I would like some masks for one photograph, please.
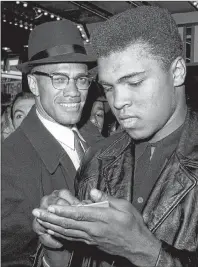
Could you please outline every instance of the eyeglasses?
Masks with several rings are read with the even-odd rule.
[[[67,74],[59,73],[53,73],[51,74],[43,72],[37,71],[36,71],[31,74],[33,74],[40,75],[48,77],[52,78],[51,79],[52,84],[54,88],[58,90],[62,90],[66,88],[65,87],[69,85],[70,80],[74,80],[76,87],[80,90],[86,90],[88,89],[90,85],[94,78],[85,76],[80,76],[75,78],[71,78],[66,75]]]

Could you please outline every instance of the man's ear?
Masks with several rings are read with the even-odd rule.
[[[30,90],[35,96],[39,96],[39,91],[38,87],[37,80],[33,75],[29,74],[28,73],[27,79],[28,77],[28,83]]]
[[[171,67],[171,69],[173,77],[174,85],[176,87],[183,85],[185,80],[186,74],[186,64],[183,58],[182,57],[178,57],[172,62]]]

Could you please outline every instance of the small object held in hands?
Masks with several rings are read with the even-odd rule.
[[[76,206],[84,206],[87,207],[85,206],[90,207],[102,207],[106,208],[109,207],[109,202],[107,201],[101,201],[103,202],[99,202],[88,204],[79,204]]]

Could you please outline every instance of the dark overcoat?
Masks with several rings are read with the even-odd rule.
[[[74,193],[73,181],[76,174],[76,170],[70,158],[58,142],[43,125],[36,115],[35,106],[33,108],[20,126],[2,145],[2,169],[1,173],[2,177],[2,248],[2,266],[31,266],[33,257],[36,251],[38,239],[36,234],[32,231],[32,223],[33,219],[32,210],[40,205],[40,201],[43,196],[51,194],[55,190],[66,188]],[[103,139],[96,127],[90,121],[79,130],[89,146]]]

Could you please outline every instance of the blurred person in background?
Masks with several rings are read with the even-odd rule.
[[[103,98],[105,97],[98,97],[94,103],[93,104],[91,112],[90,121],[98,128],[99,132],[102,132],[104,123],[105,112],[104,109],[104,102],[107,101]]]
[[[28,92],[19,92],[15,97],[10,106],[7,107],[2,116],[1,121],[1,140],[3,141],[13,132],[19,127],[23,120],[27,115],[32,107],[35,103],[35,99],[33,94]]]
[[[19,127],[23,120],[27,115],[32,107],[35,103],[35,99],[33,94],[28,92],[21,92],[17,94],[13,101],[11,108],[11,115],[12,123],[14,127],[14,129],[17,129]]]
[[[14,130],[14,129],[11,116],[11,106],[7,106],[3,113],[1,117],[1,142],[3,142]]]

